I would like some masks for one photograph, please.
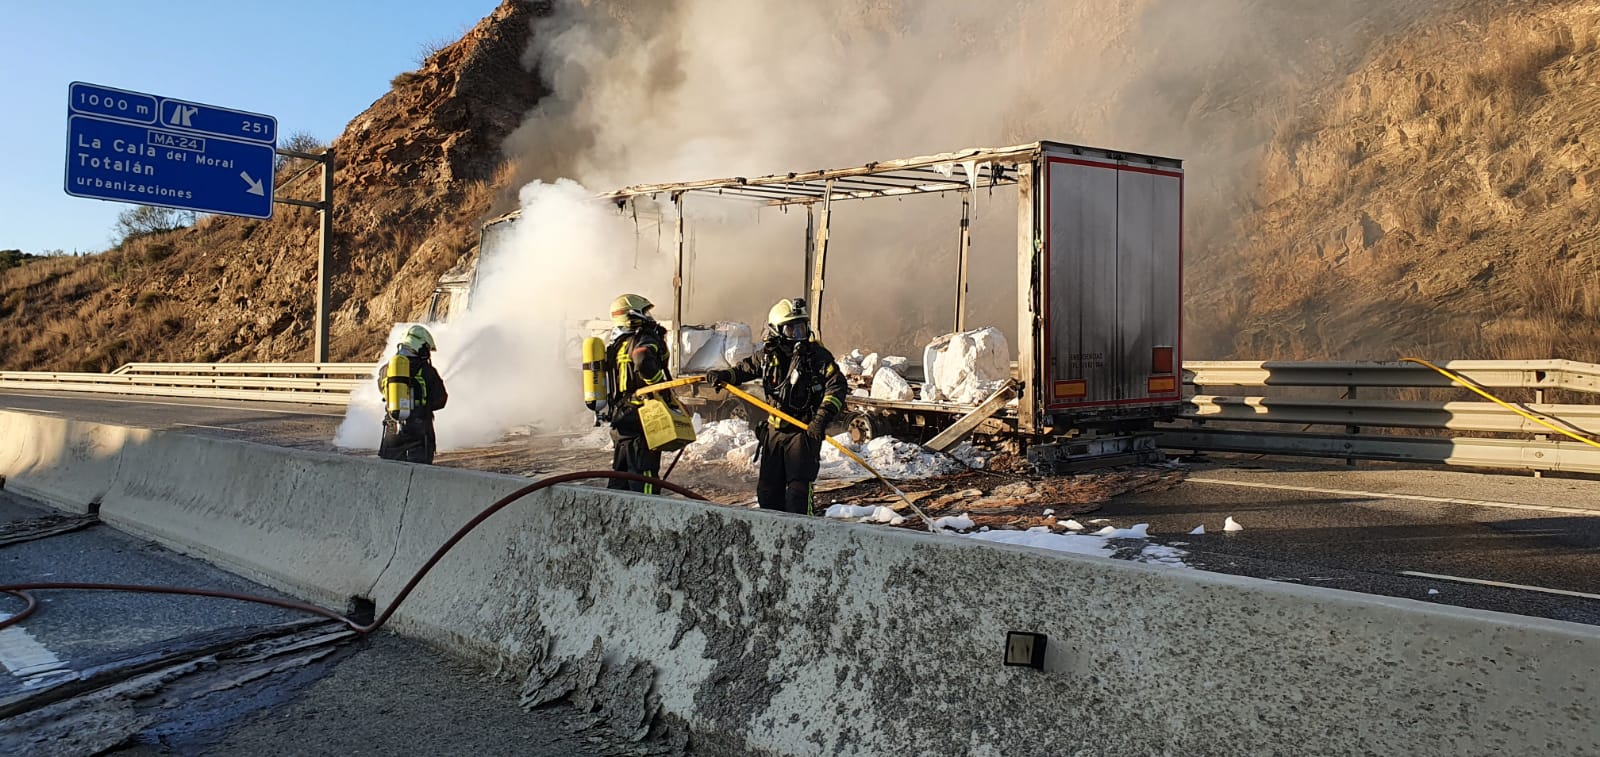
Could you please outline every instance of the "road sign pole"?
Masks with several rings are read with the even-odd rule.
[[[315,154],[279,148],[275,153],[285,156],[318,162],[322,167],[322,185],[319,202],[280,197],[274,197],[273,202],[278,203],[313,208],[319,211],[319,254],[317,272],[317,285],[314,344],[314,362],[329,362],[329,319],[328,308],[331,290],[328,275],[331,259],[333,228],[335,153],[331,147],[321,153]],[[285,187],[303,174],[303,172],[286,182]]]
[[[322,155],[322,182],[320,218],[316,313],[315,362],[322,363],[329,362],[329,335],[330,329],[328,308],[330,296],[329,271],[333,230],[334,185],[335,155],[331,146]]]

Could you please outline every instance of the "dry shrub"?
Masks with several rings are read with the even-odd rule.
[[[1516,198],[1526,190],[1532,177],[1543,168],[1539,152],[1536,148],[1525,143],[1520,143],[1492,156],[1487,165],[1487,176],[1492,189],[1501,196],[1507,198]]]
[[[1434,232],[1439,226],[1443,200],[1440,193],[1436,191],[1423,191],[1412,194],[1398,202],[1395,211],[1401,227],[1419,234]]]
[[[1600,314],[1600,291],[1596,291],[1599,283],[1593,277],[1579,274],[1562,265],[1533,261],[1527,261],[1506,275],[1510,291],[1516,295],[1518,305],[1530,313],[1560,320],[1570,319],[1593,322]]]
[[[25,264],[7,269],[0,273],[0,288],[8,290],[31,289],[74,270],[87,267],[86,263],[88,259],[77,257],[54,257],[31,261]]]
[[[1490,322],[1483,327],[1477,348],[1486,359],[1519,360],[1546,359],[1560,356],[1570,339],[1565,332],[1568,323],[1552,314],[1523,318],[1505,318]]]
[[[1475,95],[1492,99],[1515,109],[1523,108],[1531,101],[1547,93],[1548,89],[1542,77],[1544,70],[1573,51],[1574,42],[1571,30],[1563,25],[1531,16],[1518,16],[1493,24],[1488,28],[1481,55],[1481,65],[1467,74],[1468,91]]]

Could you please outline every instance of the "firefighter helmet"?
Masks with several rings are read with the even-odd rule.
[[[632,326],[635,321],[653,320],[649,313],[653,306],[651,302],[643,296],[635,294],[625,294],[616,298],[611,305],[611,318],[616,326],[624,328]]]
[[[768,322],[769,334],[774,337],[796,341],[804,341],[810,337],[809,319],[810,315],[805,299],[800,298],[787,298],[777,302],[769,312]]]
[[[399,344],[421,354],[425,350],[430,352],[437,348],[433,337],[429,331],[421,325],[411,325],[403,334]]]

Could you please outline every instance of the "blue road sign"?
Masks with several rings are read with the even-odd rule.
[[[68,136],[65,191],[72,196],[170,207],[201,212],[271,218],[277,121],[269,116],[78,82],[69,86]]]

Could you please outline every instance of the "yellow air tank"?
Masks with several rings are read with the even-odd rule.
[[[407,420],[413,407],[413,399],[409,359],[403,355],[397,354],[391,358],[386,370],[385,395],[387,410],[391,417],[401,420]]]
[[[584,339],[582,346],[582,365],[585,402],[587,407],[598,412],[602,410],[609,393],[607,372],[605,368],[606,354],[606,345],[603,339],[596,337],[589,337]]]

